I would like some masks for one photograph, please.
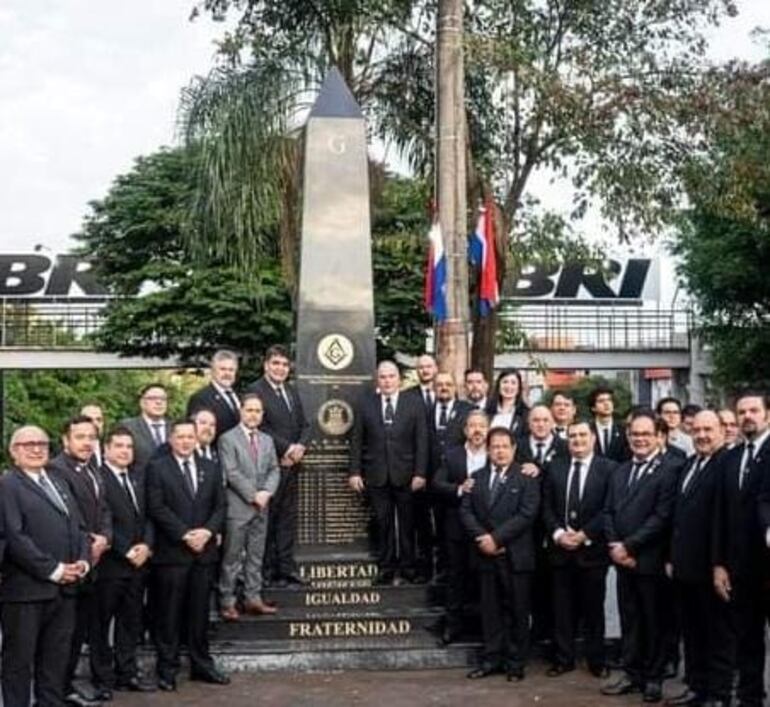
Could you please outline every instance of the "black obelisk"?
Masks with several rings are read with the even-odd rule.
[[[299,539],[301,543],[343,545],[365,540],[367,513],[360,499],[348,489],[349,432],[353,423],[354,403],[364,386],[371,385],[375,366],[373,295],[367,148],[365,122],[360,109],[338,70],[334,69],[328,74],[305,127],[302,234],[297,341],[297,366],[300,394],[314,430],[313,443],[305,458],[300,483],[300,516]]]

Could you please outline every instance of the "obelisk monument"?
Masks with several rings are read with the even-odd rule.
[[[365,122],[360,109],[338,70],[332,69],[325,81],[308,119],[305,131],[301,257],[297,330],[297,367],[299,388],[305,410],[314,427],[313,443],[304,461],[300,481],[299,541],[305,544],[346,545],[367,539],[367,511],[358,497],[347,488],[349,433],[354,417],[354,403],[364,387],[372,384],[375,361],[373,293],[367,147]]]

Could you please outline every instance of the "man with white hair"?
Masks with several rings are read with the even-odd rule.
[[[216,419],[216,430],[215,443],[222,434],[236,426],[240,420],[239,410],[240,406],[239,398],[234,391],[234,387],[238,372],[238,357],[234,352],[224,349],[217,351],[212,357],[210,367],[210,380],[209,384],[200,389],[189,398],[187,409],[187,416],[192,417],[201,409],[211,410]]]
[[[377,392],[365,394],[357,406],[351,444],[349,483],[351,488],[360,494],[366,491],[374,511],[378,533],[378,575],[374,583],[381,586],[393,583],[397,569],[404,581],[413,581],[415,577],[414,530],[414,494],[425,489],[428,460],[428,439],[425,410],[418,397],[399,394],[400,374],[396,364],[391,361],[383,361],[377,368]]]
[[[76,621],[75,588],[90,571],[88,537],[80,528],[80,517],[76,504],[64,482],[48,476],[45,469],[49,456],[49,438],[40,427],[23,426],[14,433],[10,442],[10,453],[14,463],[0,481],[0,508],[5,549],[1,570],[3,579],[0,585],[0,623],[2,627],[2,691],[4,705],[30,705],[34,677],[34,702],[40,705],[64,705],[68,659]]]

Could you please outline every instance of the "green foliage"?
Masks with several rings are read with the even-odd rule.
[[[567,387],[552,389],[547,391],[544,397],[544,403],[550,405],[553,397],[556,393],[562,391],[570,394],[576,403],[577,411],[577,419],[593,419],[588,400],[592,391],[599,386],[612,388],[614,394],[615,408],[615,419],[624,420],[632,406],[632,394],[629,388],[622,381],[615,379],[611,380],[599,375],[592,375],[581,378],[572,385]]]
[[[770,89],[765,82],[744,88],[741,104],[752,103],[754,120],[736,123],[734,118],[716,125],[710,136],[709,151],[692,160],[688,174],[691,207],[684,215],[671,247],[680,260],[678,270],[685,286],[697,301],[704,339],[710,346],[718,384],[729,387],[770,384],[770,362],[766,354],[770,339]]]
[[[95,403],[101,405],[105,413],[105,419],[108,427],[121,419],[138,414],[138,392],[147,383],[162,380],[169,390],[169,409],[172,416],[177,416],[183,413],[186,400],[181,378],[167,373],[159,374],[149,371],[9,371],[4,373],[5,397],[5,443],[16,428],[24,424],[38,425],[47,431],[53,440],[58,442],[61,428],[66,419],[78,413],[84,404]]]

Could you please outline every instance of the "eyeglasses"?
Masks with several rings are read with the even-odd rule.
[[[47,441],[28,441],[24,442],[18,442],[13,445],[15,447],[19,447],[26,450],[41,449],[48,449],[51,444]]]

